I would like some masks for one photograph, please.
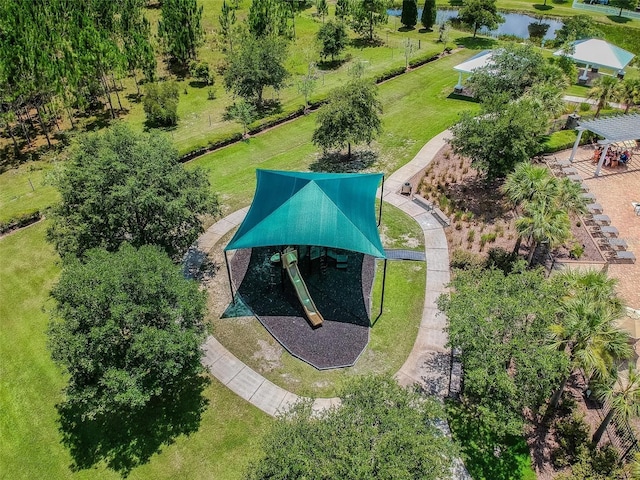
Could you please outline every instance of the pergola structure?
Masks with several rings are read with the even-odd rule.
[[[318,246],[353,251],[385,260],[383,277],[382,296],[383,300],[387,258],[379,236],[378,227],[381,213],[384,178],[382,174],[341,174],[280,171],[258,169],[256,191],[250,208],[240,227],[224,250],[232,298],[234,297],[227,251],[245,248],[275,246],[300,245]],[[376,192],[381,182],[380,207],[377,220],[375,209]]]
[[[624,69],[631,61],[635,55],[617,46],[600,39],[584,39],[572,42],[573,53],[569,53],[564,50],[559,50],[553,53],[556,56],[566,56],[572,59],[575,63],[585,64],[584,73],[578,78],[584,81],[588,79],[587,72],[590,67],[611,69],[620,74],[624,74]]]
[[[576,129],[578,133],[569,161],[573,162],[583,131],[588,130],[604,138],[597,142],[604,147],[598,162],[594,175],[598,176],[605,159],[609,146],[614,143],[640,139],[640,114],[628,114],[584,121],[579,121],[579,125]]]

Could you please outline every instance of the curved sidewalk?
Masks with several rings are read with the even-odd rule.
[[[428,165],[439,150],[446,144],[445,140],[450,134],[448,130],[438,135],[423,146],[414,159],[385,179],[383,200],[399,208],[416,220],[424,232],[427,269],[425,299],[420,326],[414,346],[407,359],[395,376],[401,385],[420,384],[427,392],[443,397],[448,391],[449,356],[445,347],[447,337],[445,332],[446,318],[437,308],[436,301],[449,281],[449,257],[446,236],[440,223],[428,212],[407,197],[397,194],[401,186]],[[300,397],[274,384],[239,360],[214,338],[210,335],[204,345],[203,363],[215,378],[241,397],[272,416],[296,402]],[[185,275],[191,277],[199,268],[209,251],[213,249],[223,236],[241,223],[248,210],[246,206],[212,225],[198,240],[185,256],[184,267]],[[339,404],[339,398],[317,398],[314,403],[314,410],[321,410]]]

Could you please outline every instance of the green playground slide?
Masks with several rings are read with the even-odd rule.
[[[282,254],[283,267],[285,268],[294,287],[298,297],[312,326],[316,327],[321,325],[323,321],[323,317],[318,311],[310,295],[306,285],[300,274],[297,261],[297,254],[295,250],[289,250]]]

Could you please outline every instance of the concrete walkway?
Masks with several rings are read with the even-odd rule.
[[[401,385],[419,384],[429,393],[443,397],[448,393],[449,356],[445,347],[448,338],[443,330],[447,318],[437,309],[436,301],[449,281],[449,256],[446,238],[441,224],[428,212],[407,197],[397,194],[401,186],[428,165],[435,155],[446,143],[445,139],[451,134],[445,130],[426,144],[418,153],[413,160],[398,170],[385,180],[383,200],[399,208],[416,220],[423,230],[425,238],[425,252],[427,265],[425,303],[423,308],[422,319],[414,346],[408,358],[395,376]],[[211,335],[205,343],[203,363],[215,378],[241,397],[272,416],[296,402],[300,397],[274,384],[246,365],[232,354]],[[248,207],[237,211],[212,225],[199,239],[186,255],[184,263],[185,276],[191,277],[198,271],[208,252],[213,249],[223,236],[241,223],[248,211]],[[319,411],[339,404],[339,398],[317,398],[314,403],[314,409]]]

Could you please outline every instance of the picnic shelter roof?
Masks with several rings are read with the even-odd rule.
[[[568,54],[561,49],[553,53],[557,56],[567,56],[576,62],[599,67],[609,68],[617,70],[623,70],[631,61],[635,55],[617,46],[600,39],[585,39],[572,42],[575,52]]]
[[[231,250],[264,246],[297,245],[316,245],[358,252],[385,259],[384,249],[378,233],[375,210],[376,191],[383,174],[341,174],[279,171],[257,169],[257,186],[253,201],[247,215],[225,250]]]

